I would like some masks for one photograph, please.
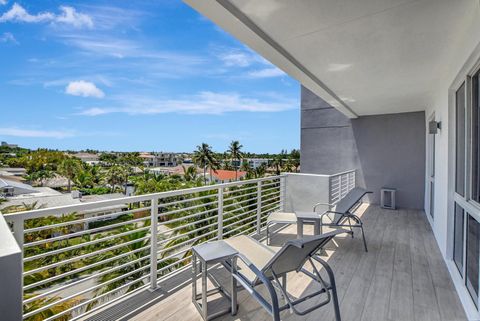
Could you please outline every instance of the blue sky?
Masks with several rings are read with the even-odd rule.
[[[0,0],[0,139],[32,148],[42,147],[64,149],[91,149],[130,151],[192,151],[199,143],[206,142],[219,151],[224,151],[231,140],[238,139],[249,152],[276,152],[299,147],[299,84],[281,71],[180,1],[22,1]]]

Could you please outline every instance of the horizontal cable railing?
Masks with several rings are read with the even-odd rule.
[[[269,213],[283,208],[285,196],[285,176],[273,176],[264,178],[179,190],[55,208],[46,208],[4,215],[23,253],[23,320],[75,320],[85,315],[136,291],[147,288],[156,289],[161,279],[189,265],[191,260],[191,247],[208,241],[231,237],[236,235],[260,233],[265,224]]]
[[[353,170],[348,171],[332,175],[329,178],[329,186],[330,184],[329,193],[329,204],[336,204],[340,200],[351,190],[356,186],[356,172],[357,171]]]

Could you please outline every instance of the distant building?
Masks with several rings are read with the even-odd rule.
[[[239,180],[247,175],[247,172],[243,171],[236,171],[238,172],[227,170],[218,170],[216,171],[212,171],[212,175],[213,176],[208,179],[212,182],[219,183],[226,183],[230,182],[235,181],[237,176],[237,180]]]
[[[147,167],[172,167],[176,166],[179,162],[180,158],[178,154],[172,153],[151,153],[143,152],[141,153],[140,153],[139,157],[143,159],[144,166]]]
[[[16,144],[10,144],[4,141],[1,142],[1,147],[17,148],[19,146]]]
[[[83,162],[87,163],[91,165],[94,165],[99,163],[99,155],[97,154],[80,152],[72,155],[77,158],[78,158]]]
[[[174,175],[184,175],[185,173],[184,168],[187,168],[195,165],[191,164],[187,164],[183,163],[184,164],[171,167],[173,166],[162,166],[150,168],[148,170],[153,173],[155,174]],[[204,173],[202,169],[197,168],[197,173],[199,174]]]
[[[270,159],[264,158],[249,158],[245,159],[249,164],[250,167],[254,169],[255,169],[263,165],[268,166]]]

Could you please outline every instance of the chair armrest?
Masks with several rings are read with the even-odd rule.
[[[316,204],[313,207],[313,212],[316,212],[316,208],[319,206],[328,206],[329,208],[334,206],[336,204],[324,203],[321,202]]]
[[[280,320],[279,315],[279,306],[277,294],[271,282],[248,258],[243,255],[239,253],[233,256],[232,260],[241,260],[256,276],[260,281],[264,284],[268,291],[271,299],[271,304],[258,292],[254,288],[254,286],[247,283],[243,278],[239,276],[237,271],[234,271],[233,277],[274,317],[275,320]],[[234,262],[235,266],[238,265]]]

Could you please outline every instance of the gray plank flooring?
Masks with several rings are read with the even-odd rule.
[[[420,321],[440,321],[467,320],[464,312],[428,223],[423,212],[411,210],[385,210],[378,207],[362,204],[356,212],[364,220],[369,252],[364,251],[360,234],[356,233],[353,239],[349,236],[339,237],[327,246],[324,256],[334,270],[338,288],[342,320],[383,321],[411,320]],[[89,318],[89,320],[124,320],[145,321],[202,320],[191,301],[191,287],[189,282],[190,272],[186,271],[162,283],[161,289],[152,293],[142,294],[120,303],[124,307],[119,314],[115,312],[115,306]],[[236,316],[225,315],[217,320],[270,320],[270,316],[244,291],[239,291],[239,310]],[[301,318],[286,311],[282,313],[282,320],[319,320],[334,321],[333,306],[329,305]],[[288,279],[288,288],[295,296],[315,290],[310,280],[302,275],[291,275]],[[277,233],[272,240],[272,246],[277,248],[288,239],[295,238],[296,226],[289,226]],[[214,267],[212,273],[226,282],[229,275],[220,267]],[[223,303],[216,299],[208,308],[214,309]],[[311,227],[306,227],[306,234],[312,233]]]

